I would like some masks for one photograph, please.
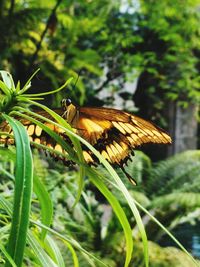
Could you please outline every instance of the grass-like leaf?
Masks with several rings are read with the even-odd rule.
[[[47,190],[46,189],[46,188],[37,176],[35,173],[33,179],[34,183],[33,188],[34,193],[36,194],[40,204],[41,208],[41,222],[49,227],[52,222],[53,214],[53,205],[51,199]],[[44,240],[47,233],[48,232],[44,229],[42,229],[41,237],[43,241]]]
[[[126,254],[125,267],[129,266],[132,254],[133,246],[132,229],[131,231],[130,225],[124,212],[118,201],[115,197],[108,189],[104,184],[101,179],[97,176],[95,172],[92,171],[92,169],[88,169],[87,174],[89,174],[89,178],[90,178],[92,182],[98,189],[106,198],[111,205],[123,228],[126,240],[126,245],[127,243],[126,249],[127,253]]]
[[[8,89],[13,89],[11,90],[15,89],[14,81],[13,80],[12,76],[9,72],[2,70],[1,69],[0,73],[2,77],[4,83]]]
[[[10,255],[18,267],[22,265],[24,251],[26,243],[26,239],[29,222],[30,208],[32,190],[33,176],[32,156],[30,148],[29,138],[25,129],[23,125],[19,122],[8,116],[4,114],[3,117],[8,121],[12,128],[14,134],[16,145],[16,157],[15,180],[15,188],[13,209],[11,230],[10,233],[7,250]],[[11,266],[10,262],[7,261],[5,267]]]
[[[0,245],[0,250],[5,257],[12,267],[17,267],[17,266],[13,260],[8,253],[5,247],[1,244]]]
[[[57,263],[59,267],[65,267],[65,265],[63,257],[59,248],[55,241],[55,239],[51,238],[49,234],[45,240],[45,247],[52,259],[54,259],[56,263]]]

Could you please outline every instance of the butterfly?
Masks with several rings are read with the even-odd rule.
[[[76,133],[87,141],[96,148],[105,159],[112,165],[120,167],[132,183],[135,183],[131,176],[125,171],[124,166],[131,157],[135,148],[147,143],[170,144],[172,140],[171,138],[164,130],[150,122],[124,111],[111,108],[99,107],[79,107],[73,104],[70,99],[62,99],[62,108],[54,111],[62,116],[72,127]],[[28,120],[22,119],[21,121],[26,127],[31,140],[35,142],[47,145],[56,150],[63,151],[63,148],[54,141],[42,128]],[[90,164],[94,164],[98,161],[93,153],[85,146],[83,146],[83,155],[86,162]],[[68,140],[66,136],[60,128],[45,122],[43,123],[59,134],[63,139]],[[8,124],[2,123],[0,126],[0,130],[6,132],[12,132],[8,128]],[[48,118],[51,116],[46,111],[40,111],[38,113]],[[0,143],[6,143],[5,138],[0,137]]]

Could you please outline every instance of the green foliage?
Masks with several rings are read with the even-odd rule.
[[[124,86],[125,82],[139,78],[138,93],[144,92],[143,98],[147,98],[151,103],[151,108],[159,112],[164,108],[166,100],[177,101],[186,107],[188,102],[199,102],[199,32],[199,25],[200,19],[198,9],[199,1],[176,1],[172,3],[166,0],[153,2],[140,0],[138,4],[127,1],[111,1],[107,0],[101,1],[91,1],[87,2],[79,0],[63,2],[59,1],[29,1],[25,3],[21,1],[12,2],[13,5],[9,6],[6,1],[2,1],[0,20],[1,41],[0,48],[1,55],[0,62],[2,67],[12,72],[17,79],[24,82],[36,66],[40,65],[41,70],[40,79],[34,82],[34,91],[38,92],[38,88],[55,88],[64,81],[62,77],[71,76],[77,77],[77,73],[80,73],[79,81],[76,85],[76,93],[72,90],[68,90],[67,94],[76,102],[80,104],[87,103],[91,104],[101,90],[113,90],[117,91]],[[58,104],[62,97],[62,93],[54,98],[54,104]]]
[[[150,73],[152,81],[152,85],[157,92],[156,86],[158,88],[164,89],[162,96],[166,93],[167,97],[172,100],[185,101],[189,100],[193,102],[199,101],[199,93],[197,88],[199,87],[198,66],[198,57],[196,53],[199,49],[199,16],[198,9],[199,1],[186,1],[182,2],[178,1],[171,2],[167,1],[158,2],[153,6],[151,2],[141,1],[141,7],[147,20],[141,20],[143,34],[148,34],[149,38],[149,44],[143,48],[149,53],[149,48],[154,55],[154,59],[149,61],[147,59],[147,67],[156,68],[157,72],[153,75]]]
[[[194,150],[192,151],[186,151],[152,165],[149,165],[149,160],[146,156],[142,156],[141,152],[136,154],[136,159],[133,158],[134,168],[129,167],[129,173],[133,173],[142,186],[139,185],[136,190],[139,190],[139,197],[133,193],[133,194],[138,202],[143,204],[143,207],[146,207],[155,218],[171,231],[176,229],[180,225],[184,223],[187,224],[196,224],[199,220],[199,209],[200,201],[199,194],[200,190],[199,186],[200,180],[200,150]],[[165,234],[155,222],[153,218],[151,220],[147,220],[145,215],[145,226],[150,240],[159,241]],[[144,169],[140,168],[144,166]]]
[[[97,193],[95,188],[91,187],[91,183],[86,178],[85,185],[85,189],[78,204],[72,209],[77,190],[77,172],[59,164],[50,159],[46,162],[46,158],[39,157],[38,154],[34,153],[34,158],[37,174],[48,190],[55,208],[54,213],[54,218],[52,222],[52,227],[60,233],[64,233],[69,236],[78,241],[80,245],[94,254],[101,258],[103,262],[109,266],[123,266],[124,243],[125,241],[120,224],[109,205],[95,199]],[[187,257],[184,253],[174,248],[161,248],[153,242],[148,243],[149,248],[150,266],[159,266],[164,267],[168,264],[179,267],[189,263],[190,266],[195,266]],[[134,230],[134,252],[130,266],[137,263],[138,267],[145,266],[141,259],[143,258],[141,241],[137,239],[135,223],[131,215],[128,211],[127,203],[119,196],[120,201],[127,215]],[[63,259],[66,266],[72,266],[73,264],[71,256],[65,245],[62,241],[57,239],[53,233],[48,233],[47,238],[51,238],[55,244],[49,244],[47,240],[45,242],[45,249],[50,253],[52,247],[57,246],[62,255],[59,259]],[[34,220],[41,218],[38,198],[33,198],[32,214]],[[79,263],[81,267],[88,266],[88,259],[77,251],[77,255],[79,259]],[[39,259],[33,255],[29,259],[29,253],[25,255],[25,260],[31,265],[35,264]],[[37,249],[40,250],[40,246],[32,235],[31,244],[34,243]],[[138,201],[143,199],[136,196],[140,194],[142,197],[142,192],[132,192]],[[142,158],[142,154],[140,154],[136,160],[137,163]],[[38,235],[38,230],[36,227],[34,235]],[[169,211],[170,207],[165,207],[161,208]],[[39,264],[47,264],[47,258],[46,261]],[[145,225],[150,233],[148,224]],[[101,266],[96,262],[94,266]],[[150,200],[145,205],[149,206]],[[130,186],[131,190],[136,189]],[[2,187],[6,186],[5,181],[3,186]],[[177,201],[176,197],[173,202]],[[54,257],[53,254],[49,254]]]
[[[187,151],[176,155],[166,160],[159,162],[152,170],[148,180],[147,181],[145,189],[149,195],[153,198],[156,196],[172,193],[187,192],[191,192],[198,193],[200,189],[199,185],[200,173],[200,151],[198,150],[194,151],[190,150],[192,151]],[[184,168],[182,167],[184,163]]]
[[[168,247],[164,248],[153,242],[149,242],[150,254],[150,267],[167,267],[171,266],[176,267],[186,267],[191,266],[189,267],[194,267],[199,266],[190,262],[190,260],[183,252],[176,248],[172,247]],[[144,264],[140,262],[139,257],[133,257],[133,266],[142,267],[144,266]],[[141,249],[139,245],[136,248],[136,253],[137,255],[141,253]],[[197,260],[197,264],[199,264],[200,262],[198,261]]]

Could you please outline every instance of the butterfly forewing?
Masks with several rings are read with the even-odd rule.
[[[171,143],[171,138],[164,130],[145,120],[133,115],[126,112],[121,111],[113,109],[105,108],[80,108],[79,113],[79,118],[77,128],[78,133],[84,137],[90,142],[94,144],[103,138],[104,140],[110,138],[109,133],[113,133],[113,130],[115,130],[116,135],[120,133],[126,137],[126,141],[134,147],[138,146],[144,143]],[[93,138],[94,135],[97,138]]]

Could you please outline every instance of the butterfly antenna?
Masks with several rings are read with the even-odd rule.
[[[74,90],[79,79],[81,72],[81,70],[78,71],[80,72],[78,72],[76,80],[73,86],[73,88]]]

